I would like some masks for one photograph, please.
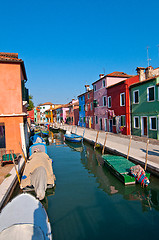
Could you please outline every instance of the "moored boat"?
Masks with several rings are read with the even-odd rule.
[[[30,156],[36,151],[45,152],[47,155],[47,148],[45,143],[34,143],[34,144],[30,146],[29,150],[29,154]]]
[[[52,240],[51,226],[46,212],[45,209],[41,203],[41,202],[31,195],[26,193],[22,193],[9,202],[2,210],[1,214],[0,215],[0,239],[2,240],[6,239],[19,240],[23,239],[26,240],[32,239],[47,240]]]
[[[81,142],[83,138],[82,136],[68,132],[67,130],[65,135],[64,135],[66,140],[72,142]]]
[[[106,165],[115,176],[122,182],[126,185],[134,184],[136,183],[136,179],[131,173],[130,169],[135,167],[136,165],[130,161],[125,158],[121,156],[117,156],[108,154],[102,156]],[[151,178],[149,173],[145,173],[147,179]]]
[[[45,197],[45,193],[47,188],[53,188],[55,185],[55,175],[53,174],[52,161],[49,157],[45,152],[41,152],[37,150],[38,151],[33,152],[26,164],[25,167],[22,178],[20,187],[24,192],[29,191],[35,191],[36,195],[37,198],[41,200]]]

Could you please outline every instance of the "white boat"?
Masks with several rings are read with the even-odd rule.
[[[16,240],[52,240],[51,226],[46,212],[45,209],[41,203],[41,202],[31,195],[26,193],[22,193],[16,197],[3,208],[1,213],[0,216],[0,239],[3,240],[9,239]]]

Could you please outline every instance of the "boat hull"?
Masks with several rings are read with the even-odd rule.
[[[64,135],[66,140],[71,142],[78,143],[76,142],[81,142],[83,138],[84,137],[74,134],[66,134]]]

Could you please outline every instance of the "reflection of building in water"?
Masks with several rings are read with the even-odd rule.
[[[152,208],[159,210],[159,186],[156,190],[157,183],[153,187],[153,183],[147,188],[141,188],[140,184],[126,186],[115,177],[103,164],[103,160],[101,154],[95,151],[89,146],[84,145],[83,151],[81,153],[81,161],[84,166],[88,171],[89,174],[93,174],[95,176],[96,180],[99,185],[99,189],[100,188],[109,195],[111,196],[115,194],[121,194],[125,200],[136,201],[140,201],[142,208],[143,211],[147,211]]]

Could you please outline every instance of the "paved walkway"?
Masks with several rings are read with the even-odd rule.
[[[130,140],[130,136],[127,136],[119,134],[108,133],[107,137],[106,146],[106,150],[110,152],[111,153],[119,154],[127,157]],[[147,142],[147,138],[132,136],[132,137],[129,154],[129,159],[144,166],[145,164],[146,154]],[[159,177],[159,140],[151,139],[149,139],[148,149],[147,162],[147,170]],[[93,144],[94,144],[96,140],[97,132],[96,130],[90,129],[85,128],[84,139],[87,140]],[[61,128],[65,130],[72,131],[74,134],[75,132],[79,135],[83,135],[84,128],[80,127],[65,125],[61,126]],[[107,133],[103,131],[99,131],[98,139],[97,143],[103,146],[106,134]]]

